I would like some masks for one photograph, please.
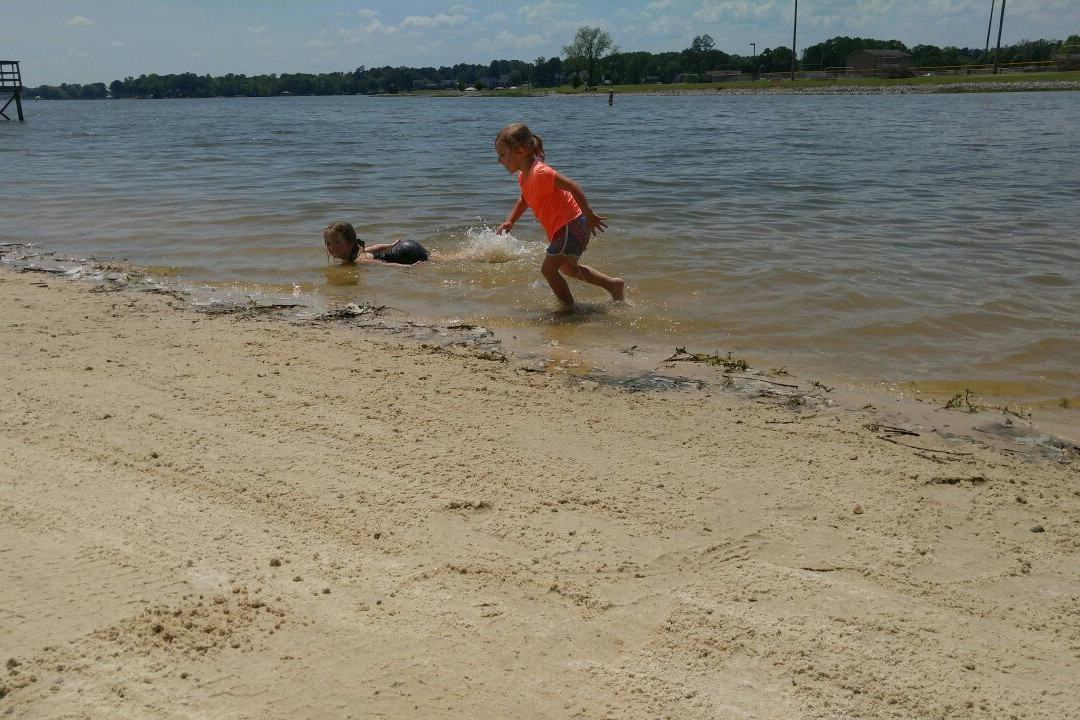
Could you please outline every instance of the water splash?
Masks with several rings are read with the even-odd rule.
[[[459,260],[497,264],[512,262],[530,257],[534,254],[528,244],[509,233],[497,234],[494,228],[483,226],[471,226],[466,230],[464,246],[459,251],[443,255],[444,259]]]

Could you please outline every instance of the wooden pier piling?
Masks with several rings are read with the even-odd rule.
[[[23,87],[19,65],[19,61],[0,60],[0,101],[4,100],[4,95],[8,92],[12,93],[0,109],[0,115],[7,120],[11,120],[6,113],[7,108],[14,102],[16,106],[19,122],[25,122],[24,117],[21,98]]]

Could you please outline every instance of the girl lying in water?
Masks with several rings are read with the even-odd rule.
[[[429,256],[428,251],[419,243],[409,239],[388,243],[366,246],[350,223],[343,221],[338,221],[328,225],[323,232],[323,238],[326,251],[331,257],[350,263],[368,262],[373,263],[410,265],[428,260]]]

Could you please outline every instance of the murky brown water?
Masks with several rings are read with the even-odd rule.
[[[122,258],[189,280],[249,293],[294,294],[315,304],[377,301],[422,317],[462,318],[494,327],[523,354],[573,353],[630,368],[645,368],[678,346],[705,352],[732,352],[762,367],[787,367],[837,381],[948,395],[970,389],[987,402],[1047,411],[1080,405],[1080,92],[974,95],[835,97],[620,97],[608,108],[605,98],[294,98],[170,101],[29,102],[26,124],[0,124],[0,163],[6,178],[0,239],[37,242],[60,252]],[[517,198],[517,183],[494,161],[493,134],[513,120],[524,120],[545,137],[550,164],[582,183],[597,211],[610,217],[610,231],[592,244],[585,261],[628,279],[630,306],[612,306],[597,289],[577,288],[581,310],[560,314],[538,272],[543,246],[540,229],[530,220],[519,223],[514,239],[492,234]],[[466,256],[409,268],[345,268],[327,263],[318,234],[327,221],[350,219],[370,242],[412,237],[440,254]]]

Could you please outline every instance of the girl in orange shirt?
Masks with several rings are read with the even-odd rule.
[[[497,228],[497,233],[508,232],[528,207],[545,230],[549,242],[541,271],[556,297],[566,305],[572,305],[575,300],[563,275],[605,288],[617,302],[624,299],[625,281],[621,278],[612,278],[593,268],[578,263],[592,235],[607,228],[606,218],[593,212],[582,189],[576,182],[557,172],[545,163],[542,139],[521,122],[504,127],[496,136],[495,147],[499,162],[511,173],[517,173],[522,193],[505,222]]]

